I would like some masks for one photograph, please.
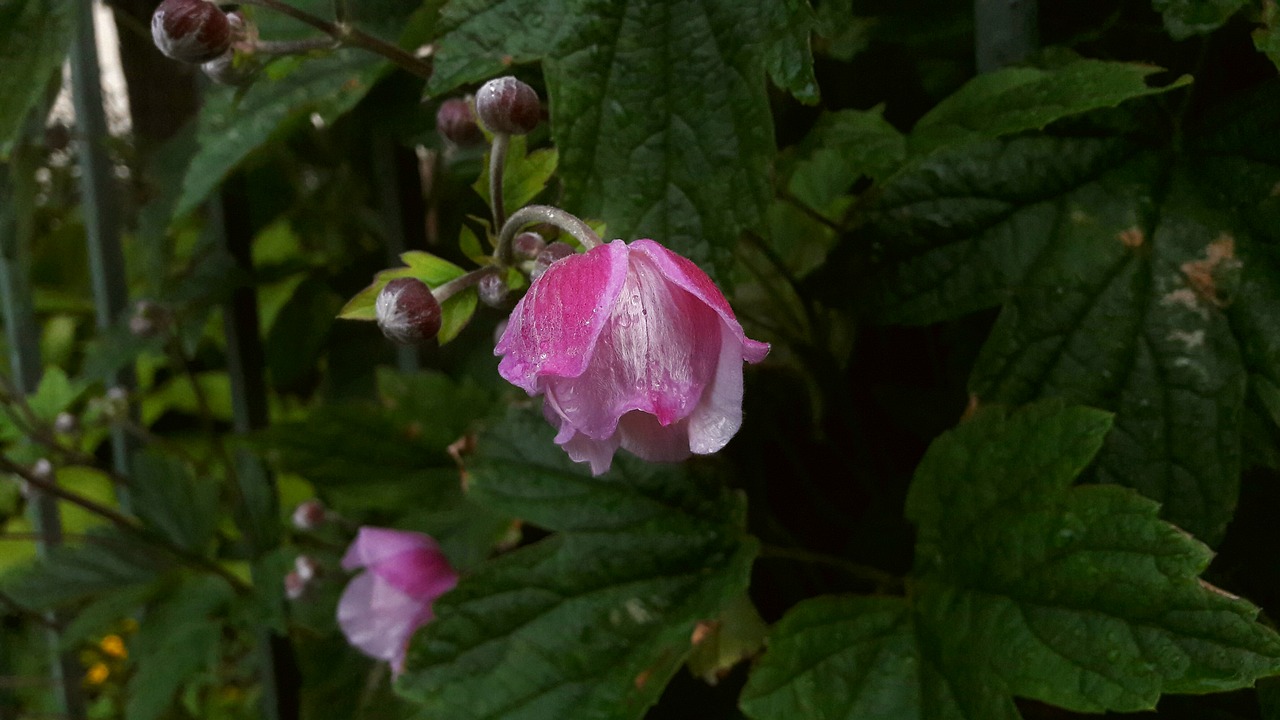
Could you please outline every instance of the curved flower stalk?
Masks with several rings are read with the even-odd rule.
[[[346,570],[365,569],[350,581],[340,600],[337,611],[338,623],[350,643],[365,654],[390,663],[395,675],[403,672],[407,646],[414,632],[434,618],[433,602],[456,585],[458,576],[433,539],[424,534],[363,526],[341,562]]]
[[[544,395],[544,414],[558,429],[556,440],[576,462],[589,462],[595,475],[607,471],[619,446],[650,461],[675,461],[720,450],[738,430],[742,422],[743,362],[760,362],[768,352],[770,345],[747,338],[724,296],[705,273],[692,262],[647,239],[627,244],[620,240],[556,261],[535,281],[515,309],[494,353],[501,356],[499,374],[533,396]]]

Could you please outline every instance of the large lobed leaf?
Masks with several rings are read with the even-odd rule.
[[[1275,89],[1232,111],[1233,124],[1189,140],[1182,160],[1151,147],[1150,130],[1130,132],[1095,126],[962,144],[916,160],[886,183],[870,231],[876,255],[875,313],[885,320],[926,323],[997,304],[1005,306],[974,370],[970,386],[980,400],[1017,403],[1053,395],[1115,411],[1117,428],[1098,457],[1097,478],[1130,486],[1165,504],[1164,516],[1211,544],[1220,540],[1235,508],[1240,468],[1240,427],[1247,375],[1280,378],[1274,301],[1280,294],[1273,254],[1274,187],[1280,180],[1280,157],[1261,138],[1272,136]]]
[[[0,157],[4,156],[27,115],[42,99],[47,89],[46,84],[63,62],[70,46],[74,25],[74,5],[67,0],[8,0],[0,6],[0,65],[6,69],[0,75]]]
[[[1280,635],[1255,621],[1259,609],[1198,579],[1212,555],[1206,546],[1156,517],[1157,505],[1129,490],[1110,486],[1073,486],[1074,478],[1100,448],[1111,424],[1107,413],[1046,402],[1013,413],[990,407],[933,443],[919,467],[908,497],[907,515],[919,528],[917,556],[907,598],[821,598],[797,605],[774,629],[769,648],[743,693],[742,708],[753,718],[1017,718],[1011,696],[1027,697],[1083,712],[1151,709],[1162,693],[1197,693],[1244,687],[1280,669]]]
[[[566,186],[568,206],[579,214],[602,219],[616,237],[651,237],[726,277],[740,230],[758,225],[769,196],[769,166],[775,148],[765,80],[766,71],[787,89],[808,102],[816,98],[808,41],[811,10],[802,2],[708,0],[680,3],[646,0],[607,3],[590,0],[472,2],[452,2],[441,15],[446,32],[439,41],[435,73],[428,90],[438,93],[499,73],[512,62],[544,61],[554,138],[561,151],[560,170]]]
[[[422,703],[428,716],[459,718],[640,718],[691,650],[691,634],[698,621],[712,618],[745,590],[756,544],[742,533],[743,511],[740,499],[673,466],[648,465],[629,458],[616,458],[614,472],[596,479],[552,443],[550,426],[531,412],[513,411],[479,441],[479,456],[471,469],[471,486],[478,502],[563,532],[478,567],[435,605],[437,617],[410,647],[408,668],[399,685],[401,692]]]

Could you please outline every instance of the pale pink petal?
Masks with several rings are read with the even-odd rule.
[[[635,409],[654,415],[662,425],[674,423],[692,412],[715,371],[720,323],[718,316],[695,297],[666,281],[646,256],[632,254],[627,278],[610,316],[606,330],[600,337],[591,363],[580,376],[572,378],[548,378],[544,384],[549,408],[580,433],[600,441],[614,435],[619,418]]]
[[[688,419],[688,446],[694,454],[711,454],[723,448],[739,429],[742,421],[743,365],[741,345],[731,328],[723,327],[722,334],[718,367],[712,384],[707,387],[701,400]]]
[[[532,395],[540,393],[539,379],[544,376],[577,377],[588,367],[608,314],[622,288],[626,276],[628,247],[621,240],[592,249],[584,254],[567,257],[553,263],[519,302],[512,313],[507,327],[495,348],[495,355],[502,355],[498,371],[502,377]]]
[[[366,526],[360,528],[357,537],[344,556],[342,562],[342,567],[348,571],[376,564],[386,559],[408,551],[423,549],[438,550],[438,545],[433,539],[420,533]]]
[[[564,442],[557,441],[564,449],[572,460],[576,462],[587,462],[591,465],[592,475],[601,475],[610,469],[613,456],[619,446],[620,439],[615,435],[602,440],[596,440],[576,432]]]
[[[760,362],[768,353],[770,345],[746,337],[732,309],[723,294],[710,278],[693,262],[669,250],[652,240],[642,239],[634,242],[629,246],[634,253],[642,253],[652,259],[665,277],[699,299],[719,314],[741,345],[743,359],[752,363]]]
[[[417,601],[383,581],[372,573],[363,573],[350,581],[339,602],[337,614],[339,626],[351,644],[369,656],[390,662],[397,673],[403,670],[404,657],[409,639],[416,628],[433,619],[430,604]]]
[[[622,447],[642,459],[652,462],[675,462],[683,460],[691,455],[687,419],[665,426],[661,425],[654,416],[643,412],[633,411],[623,416],[618,427]]]

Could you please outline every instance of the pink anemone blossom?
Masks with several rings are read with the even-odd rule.
[[[345,570],[366,569],[351,580],[340,599],[337,612],[338,623],[350,643],[369,656],[390,662],[395,675],[403,672],[408,642],[416,630],[433,619],[433,602],[456,585],[458,576],[431,537],[418,533],[363,526],[341,562]]]
[[[498,370],[503,377],[532,396],[544,395],[544,415],[559,430],[555,440],[577,462],[589,462],[594,475],[607,471],[619,446],[649,461],[675,461],[720,450],[738,430],[742,422],[743,362],[760,362],[768,353],[770,345],[747,338],[724,296],[705,273],[692,262],[647,239],[628,244],[619,240],[556,261],[533,284],[514,310],[494,353],[502,356]]]

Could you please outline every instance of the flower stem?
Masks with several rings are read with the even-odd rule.
[[[346,23],[334,23],[320,18],[280,0],[242,0],[242,4],[266,7],[293,18],[327,34],[343,45],[359,47],[383,56],[408,71],[424,79],[429,79],[433,68],[399,47],[368,34]]]
[[[570,234],[588,250],[603,244],[599,236],[584,221],[565,211],[554,207],[541,205],[529,205],[513,213],[503,226],[498,239],[494,257],[497,265],[501,267],[506,267],[512,264],[512,241],[521,228],[531,224],[542,223],[550,224]]]
[[[307,38],[309,39],[274,41],[258,41],[252,45],[253,52],[268,55],[279,55],[302,54],[317,50],[325,50],[337,47],[340,43],[333,39],[319,38]]]
[[[497,272],[498,268],[494,266],[485,266],[448,281],[430,290],[439,303],[443,303],[449,298],[461,291],[476,284],[485,276]]]
[[[503,228],[506,221],[504,202],[504,189],[503,180],[506,157],[509,145],[510,137],[507,133],[497,132],[494,136],[490,154],[489,175],[489,187],[491,204],[494,221],[494,228]]]
[[[797,548],[786,548],[770,545],[764,545],[759,553],[761,557],[793,560],[806,563],[824,565],[838,569],[853,577],[870,583],[881,589],[900,588],[905,584],[903,578],[873,567],[851,562],[841,558]]]

